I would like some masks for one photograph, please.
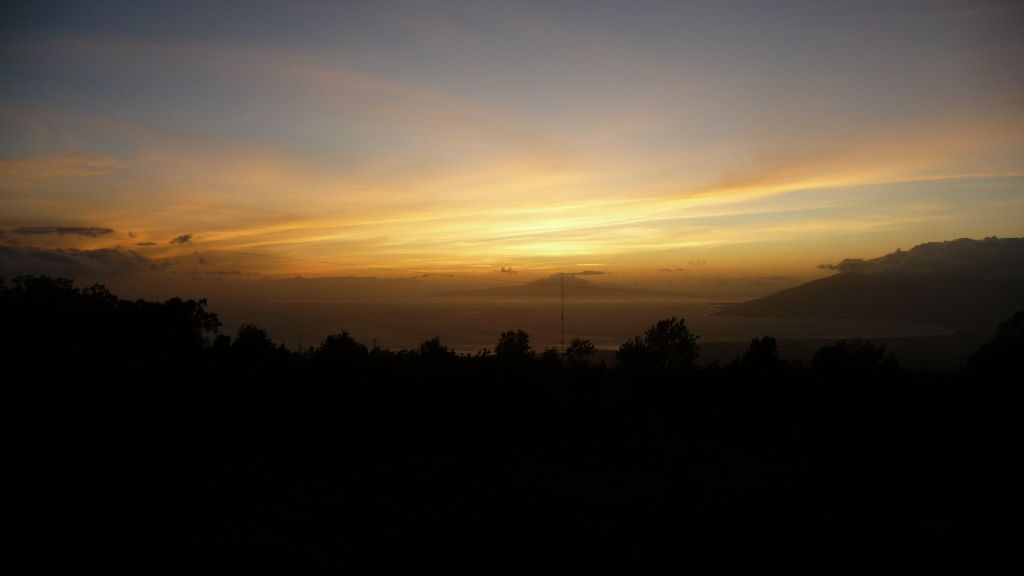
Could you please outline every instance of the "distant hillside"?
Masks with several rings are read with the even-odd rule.
[[[561,290],[562,277],[556,274],[551,276],[538,279],[529,283],[515,284],[490,288],[449,291],[446,295],[453,296],[487,299],[518,299],[559,298]],[[644,296],[622,286],[606,285],[593,282],[568,273],[564,278],[565,293],[571,296],[573,300],[585,299],[598,300],[633,300]]]
[[[871,260],[847,259],[837,264],[822,267],[837,270],[837,274],[774,293],[762,298],[723,307],[717,314],[748,317],[861,318],[905,320],[942,324],[959,330],[986,331],[1016,310],[1024,309],[1024,238],[965,239],[921,244],[908,251],[900,250]]]

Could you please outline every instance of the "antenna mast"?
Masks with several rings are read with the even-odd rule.
[[[563,356],[565,352],[564,339],[565,312],[564,303],[565,290],[564,281],[565,275],[564,273],[560,275],[561,281],[561,296],[560,300],[561,304],[560,317],[560,342],[561,352]]]

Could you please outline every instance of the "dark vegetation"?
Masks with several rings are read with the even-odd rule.
[[[697,368],[698,340],[679,318],[666,319],[621,346],[617,366],[593,365],[591,343],[575,339],[565,352],[532,349],[526,332],[501,333],[493,351],[457,356],[435,338],[410,351],[369,349],[345,332],[329,336],[319,347],[296,351],[277,345],[259,327],[245,326],[233,337],[217,333],[219,322],[202,301],[133,302],[120,300],[101,287],[75,289],[70,281],[26,276],[0,286],[3,418],[7,431],[7,546],[37,572],[60,565],[139,572],[564,573],[765,573],[1004,573],[1020,541],[1021,363],[1024,350],[1024,313],[1017,312],[962,369],[938,374],[906,370],[883,347],[852,339],[822,347],[807,365],[780,359],[774,338],[758,338],[733,363]]]

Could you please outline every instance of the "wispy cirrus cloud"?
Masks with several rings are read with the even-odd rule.
[[[279,274],[354,267],[454,268],[489,273],[511,263],[521,272],[605,267],[573,264],[581,260],[650,269],[667,262],[695,262],[697,247],[738,246],[731,257],[751,260],[765,246],[810,248],[882,232],[893,237],[944,237],[951,230],[981,230],[999,216],[1019,219],[1021,208],[982,210],[979,198],[1006,199],[984,183],[957,203],[939,193],[950,178],[1021,175],[1022,125],[1015,69],[964,43],[970,35],[958,30],[927,46],[933,65],[922,68],[910,34],[887,37],[881,25],[873,43],[838,30],[820,31],[836,40],[790,59],[795,44],[757,36],[772,26],[752,26],[750,36],[722,51],[716,43],[703,52],[648,35],[629,46],[606,42],[608,34],[635,37],[623,22],[609,21],[597,36],[508,9],[530,25],[531,42],[470,26],[418,43],[407,27],[389,25],[378,41],[394,43],[394,54],[353,38],[298,38],[271,43],[243,34],[199,34],[151,39],[67,30],[16,36],[16,60],[44,80],[61,80],[71,89],[64,101],[35,97],[2,103],[19,110],[20,133],[42,136],[5,149],[56,152],[0,160],[0,213],[16,215],[15,223],[95,221],[139,233],[131,242],[151,257],[175,257],[184,247],[232,252],[248,266]],[[936,209],[913,209],[900,194],[867,191],[907,182],[930,182],[934,192],[918,196]],[[954,3],[947,17],[1013,11],[1019,2],[983,5]],[[69,232],[79,248],[103,246],[110,237]],[[892,55],[884,67],[861,65],[876,60],[873,45]],[[866,10],[879,23],[891,23],[894,10]],[[809,268],[829,257],[816,252],[800,265]],[[725,11],[722,32],[731,32],[736,15]],[[1014,45],[998,38],[1002,54],[1015,54]],[[518,51],[524,47],[546,55],[543,62]],[[915,5],[900,13],[923,13],[935,8]],[[957,22],[933,22],[937,35]],[[100,90],[110,97],[101,103],[89,97]],[[80,153],[85,142],[99,152]],[[69,132],[68,140],[45,136]]]
[[[83,153],[68,152],[64,153],[54,153],[36,156],[2,159],[0,163],[0,181],[15,182],[34,180],[45,180],[67,178],[76,178],[96,176],[108,173],[121,166],[121,162],[111,156],[97,153]]]

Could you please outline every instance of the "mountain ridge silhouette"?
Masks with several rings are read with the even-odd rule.
[[[838,270],[836,274],[744,302],[721,307],[715,314],[742,317],[863,318],[927,322],[938,324],[960,331],[986,331],[1011,312],[1024,306],[1024,238],[989,238],[979,240],[964,238],[943,242],[932,242],[918,245],[908,251],[899,250],[875,259],[846,259],[835,265],[822,265],[826,269]]]
[[[574,274],[554,274],[549,276],[515,284],[495,287],[475,289],[463,289],[448,291],[443,294],[450,296],[489,298],[559,298],[563,280],[566,290],[572,290],[572,298],[599,298],[604,299],[629,297],[629,295],[606,290],[617,286],[607,286],[581,278]]]

